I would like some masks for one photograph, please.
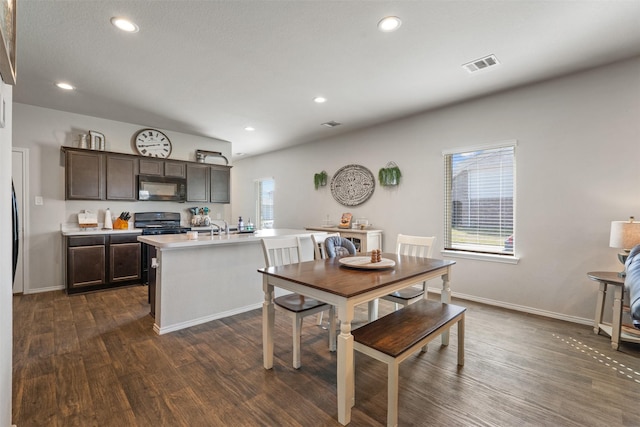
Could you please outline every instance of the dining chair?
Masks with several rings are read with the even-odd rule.
[[[433,247],[436,239],[435,236],[431,237],[414,236],[408,235],[398,234],[396,246],[396,251],[397,255],[405,255],[424,258],[428,258],[432,257]],[[400,305],[405,306],[424,298],[427,290],[425,281],[420,285],[416,285],[405,288],[382,297],[382,299],[395,303],[395,310],[398,310]]]
[[[296,293],[290,293],[274,298],[274,302],[276,309],[280,310],[290,315],[293,321],[293,366],[296,370],[301,367],[300,355],[302,326],[304,317],[316,314],[326,310],[330,310],[329,319],[335,319],[331,322],[329,337],[330,349],[334,348],[334,342],[336,341],[335,314],[335,310],[334,306],[328,304]],[[301,246],[299,237],[286,237],[288,238],[268,239],[262,239],[262,243],[266,267],[272,267],[285,265],[302,262],[302,257]]]
[[[326,238],[336,236],[340,236],[340,233],[315,233],[311,235],[311,237],[314,247],[315,259],[326,259],[326,250],[324,244]]]

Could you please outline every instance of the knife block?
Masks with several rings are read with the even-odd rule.
[[[128,221],[125,221],[119,218],[117,218],[113,223],[113,228],[115,229],[124,230],[128,229]]]

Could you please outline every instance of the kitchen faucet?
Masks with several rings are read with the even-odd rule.
[[[215,226],[219,235],[223,230],[219,225],[214,222],[217,221],[222,221],[224,224],[224,233],[229,236],[230,232],[228,224],[225,220],[212,220],[211,223],[211,236],[215,235],[214,234],[214,230],[213,226]]]

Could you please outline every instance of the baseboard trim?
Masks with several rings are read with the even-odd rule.
[[[480,297],[456,292],[452,292],[452,297],[471,301],[521,312],[567,321],[573,323],[588,325],[593,325],[593,319],[583,318],[534,308]],[[428,290],[429,293],[441,294],[442,289],[429,287]]]
[[[263,304],[261,302],[236,309],[218,313],[208,316],[206,316],[185,322],[178,323],[160,328],[156,323],[154,323],[153,330],[159,335],[172,332],[205,323],[215,320],[231,316],[253,310],[261,308]]]

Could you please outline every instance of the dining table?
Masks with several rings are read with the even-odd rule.
[[[455,261],[399,255],[392,253],[381,253],[380,257],[383,263],[372,263],[363,256],[358,261],[352,257],[321,259],[274,267],[266,267],[258,270],[263,276],[264,299],[262,316],[263,342],[263,362],[265,370],[273,367],[275,309],[274,304],[274,288],[280,288],[325,302],[336,307],[340,328],[337,340],[337,393],[338,421],[343,425],[347,425],[351,419],[351,410],[355,402],[354,343],[351,331],[356,305],[374,300],[393,292],[424,281],[440,277],[442,281],[441,301],[449,304],[451,297],[450,281],[451,269]],[[443,345],[448,345],[449,335],[446,331],[441,338]]]

